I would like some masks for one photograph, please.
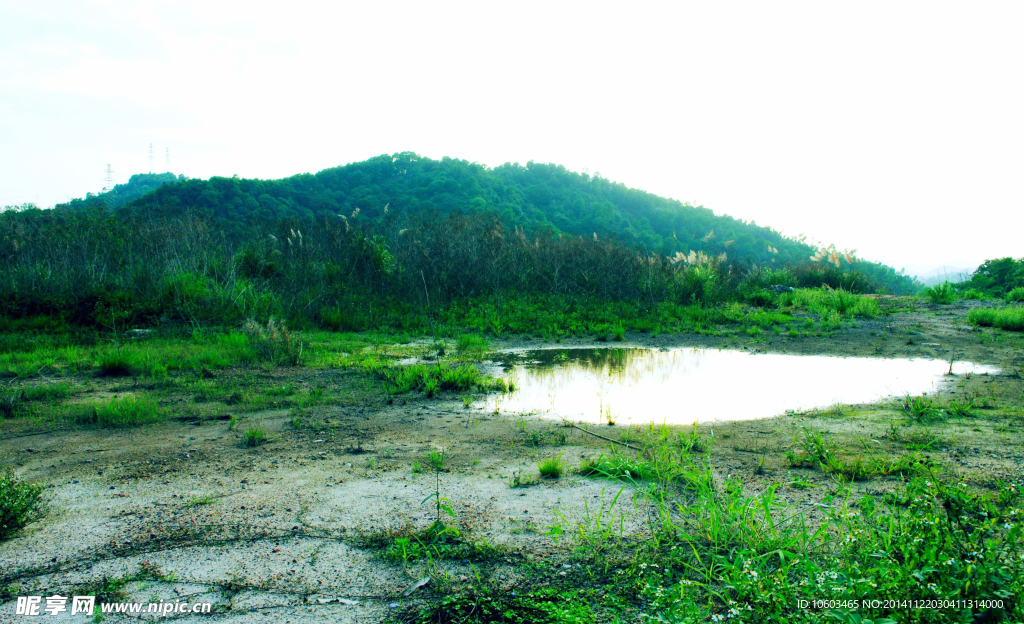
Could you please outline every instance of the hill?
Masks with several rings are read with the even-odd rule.
[[[116,185],[108,192],[99,194],[87,194],[85,198],[74,199],[65,204],[59,204],[56,208],[82,209],[89,208],[120,208],[129,202],[157,189],[166,184],[185,179],[183,175],[176,177],[172,172],[156,174],[150,173],[132,175],[127,183]]]
[[[618,238],[621,242],[667,256],[695,251],[717,256],[723,253],[743,264],[795,266],[806,262],[816,249],[804,243],[784,237],[775,230],[639,190],[596,176],[572,172],[559,165],[531,163],[524,165],[509,163],[493,168],[448,157],[438,161],[406,152],[277,180],[227,178],[181,179],[164,184],[126,205],[133,212],[201,210],[237,227],[284,218],[306,219],[337,214],[369,224],[427,213],[498,213],[507,225],[534,232]],[[876,287],[894,293],[914,292],[918,287],[913,280],[882,264],[860,262],[856,266]]]

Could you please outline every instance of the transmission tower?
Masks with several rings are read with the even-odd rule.
[[[153,145],[151,142],[149,145],[149,173],[153,174],[154,166],[154,162]]]
[[[113,187],[113,176],[111,164],[107,164],[106,168],[105,185],[101,192],[105,193],[110,191]]]
[[[165,148],[165,169],[166,173],[171,171],[170,167],[170,163],[169,148]]]

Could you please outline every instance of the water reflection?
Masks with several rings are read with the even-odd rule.
[[[609,416],[618,424],[664,422],[680,424],[761,418],[796,410],[826,407],[835,403],[867,403],[891,396],[934,392],[945,379],[950,363],[926,359],[888,359],[758,354],[729,350],[677,349],[658,351],[648,349],[612,348],[604,349],[547,349],[503,354],[497,364],[516,381],[518,391],[499,400],[502,411],[534,412],[553,417],[604,423]],[[999,369],[958,361],[953,368],[955,374],[996,373]]]

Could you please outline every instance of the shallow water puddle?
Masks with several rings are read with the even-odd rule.
[[[501,411],[529,412],[551,417],[605,423],[610,416],[616,424],[667,422],[671,424],[755,419],[782,414],[788,411],[824,408],[837,403],[847,404],[868,403],[884,398],[935,392],[948,379],[949,362],[927,359],[890,359],[746,353],[742,351],[683,348],[659,351],[635,348],[605,348],[601,349],[549,349],[503,353],[498,365],[515,381],[517,391],[497,400]],[[953,366],[954,375],[997,373],[999,369],[958,361]]]

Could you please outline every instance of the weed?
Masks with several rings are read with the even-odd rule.
[[[557,456],[552,458],[548,458],[542,461],[538,465],[538,470],[541,478],[554,479],[560,478],[565,468],[564,464],[561,461],[561,453]]]
[[[427,459],[430,466],[435,472],[439,472],[446,471],[446,455],[444,451],[431,451]]]
[[[193,497],[186,505],[186,508],[191,508],[201,506],[209,505],[215,503],[216,497],[208,494],[206,495]]]
[[[234,430],[237,425],[239,418],[235,415],[231,415],[229,419],[228,426],[228,431]]]
[[[244,439],[246,447],[256,447],[262,444],[266,441],[266,433],[264,428],[259,424],[253,424],[244,431]]]
[[[41,518],[45,512],[43,496],[45,489],[43,485],[29,482],[16,478],[12,472],[0,473],[0,541],[8,539],[25,526]]]
[[[943,416],[943,412],[934,405],[934,401],[925,396],[911,397],[909,394],[904,397],[900,403],[901,409],[913,419],[918,422],[925,423],[939,419]]]
[[[1024,302],[1024,287],[1016,287],[1009,291],[1006,296],[1005,300],[1010,303],[1020,302]]]

